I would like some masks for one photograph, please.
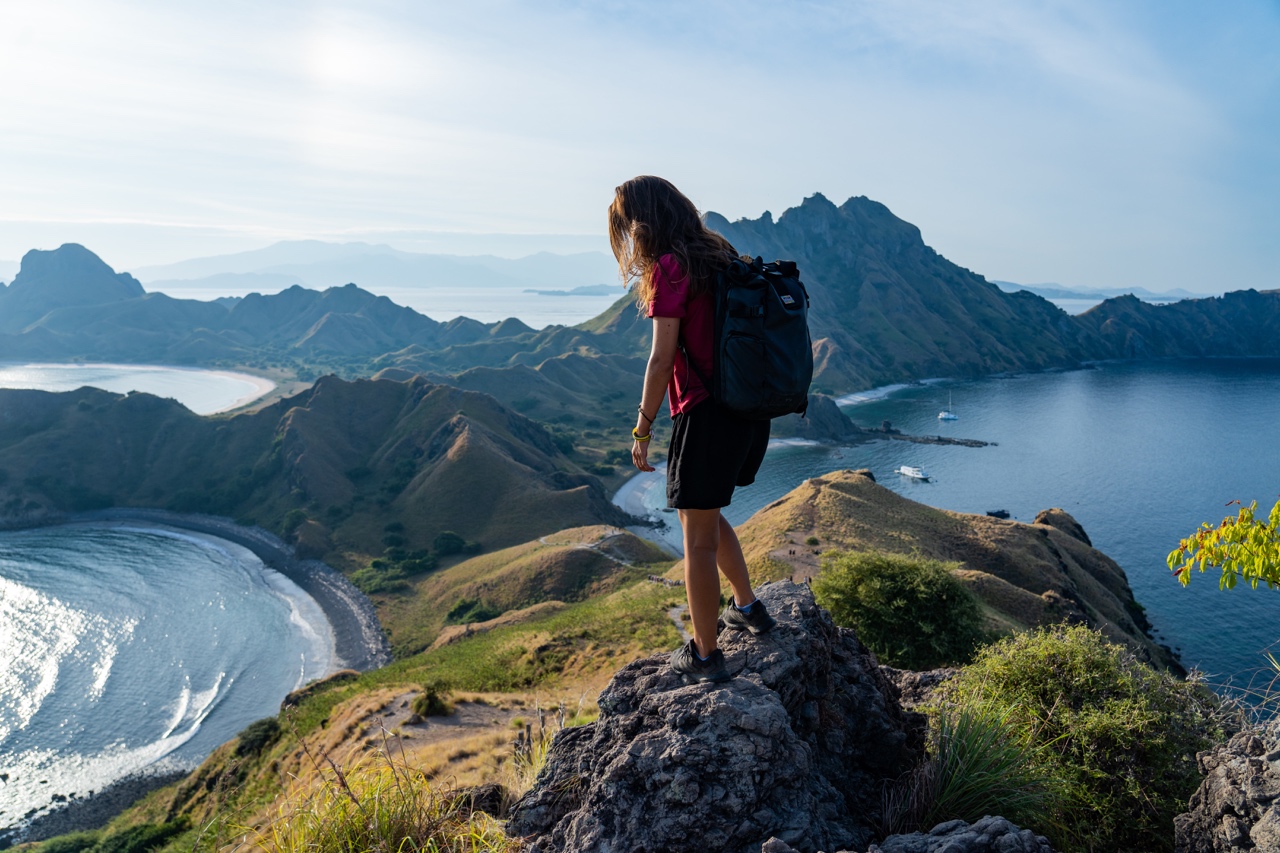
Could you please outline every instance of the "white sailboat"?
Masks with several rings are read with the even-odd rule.
[[[940,412],[936,417],[940,420],[957,420],[958,416],[952,410],[951,392],[948,393],[948,405],[946,409]]]

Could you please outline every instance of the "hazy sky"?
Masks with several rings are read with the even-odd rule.
[[[1280,7],[1278,0],[1007,2],[1003,0],[572,2],[149,2],[0,0],[0,260],[16,260],[27,249],[82,241],[119,269],[257,247],[282,238],[362,239],[413,249],[450,250],[443,232],[582,235],[545,242],[548,248],[600,246],[606,205],[617,182],[642,172],[671,178],[701,206],[735,218],[783,211],[817,190],[836,202],[866,194],[922,228],[926,241],[954,261],[998,280],[1206,290],[1280,287]]]

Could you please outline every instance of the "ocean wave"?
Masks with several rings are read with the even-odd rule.
[[[261,576],[267,587],[290,607],[289,621],[298,631],[306,645],[307,651],[303,653],[299,678],[293,689],[297,689],[309,681],[327,675],[333,670],[336,657],[336,641],[332,627],[316,600],[285,575],[263,566]]]
[[[0,671],[0,695],[8,700],[0,704],[0,745],[31,722],[47,698],[57,687],[64,664],[70,657],[86,663],[94,676],[88,694],[91,701],[101,697],[122,637],[127,636],[136,623],[113,623],[103,617],[73,608],[51,596],[7,578],[0,577],[0,658],[8,662]]]

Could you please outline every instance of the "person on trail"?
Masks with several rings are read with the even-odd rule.
[[[721,585],[716,568],[725,575],[734,597],[721,617],[728,628],[761,634],[776,624],[753,592],[739,540],[720,510],[729,505],[735,488],[752,484],[764,456],[769,438],[769,420],[743,420],[715,403],[701,378],[712,375],[714,342],[713,293],[718,275],[738,254],[725,238],[705,226],[692,202],[666,179],[641,175],[618,186],[608,212],[610,243],[624,281],[633,281],[637,304],[652,320],[652,343],[633,435],[632,460],[639,471],[655,471],[648,459],[652,425],[667,394],[673,425],[667,460],[667,503],[678,511],[683,530],[685,581],[694,638],[671,655],[671,668],[689,681],[717,682],[731,679],[716,637]]]

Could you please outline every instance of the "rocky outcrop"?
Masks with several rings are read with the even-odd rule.
[[[823,394],[809,394],[808,407],[803,417],[797,413],[773,420],[771,427],[771,438],[797,438],[819,441],[838,441],[864,438],[864,431],[859,427],[843,412],[832,398]]]
[[[1175,850],[1179,853],[1236,853],[1240,851],[1280,851],[1280,722],[1273,722],[1264,729],[1238,733],[1227,742],[1211,751],[1199,753],[1197,758],[1204,781],[1190,800],[1189,811],[1175,818]]]
[[[780,581],[757,591],[779,623],[771,633],[758,637],[726,631],[720,637],[734,679],[719,685],[686,685],[670,671],[666,654],[649,657],[622,668],[599,697],[600,718],[592,724],[559,732],[535,787],[513,807],[507,833],[525,838],[530,850],[561,853],[610,850],[631,851],[757,853],[762,839],[774,836],[804,852],[866,847],[878,818],[882,786],[905,771],[919,752],[922,734],[899,709],[895,688],[884,678],[874,658],[849,630],[836,627],[805,586]]]
[[[868,853],[1054,853],[1047,840],[1027,829],[1022,829],[1001,817],[988,816],[972,824],[957,819],[937,825],[927,833],[915,833],[891,836],[869,848]],[[761,853],[798,853],[797,849],[775,837],[762,844]]]
[[[893,683],[898,690],[900,704],[904,709],[913,711],[930,703],[936,690],[942,685],[956,676],[960,670],[954,667],[950,667],[920,672],[881,666],[881,670],[888,680]]]
[[[1050,526],[1078,540],[1088,546],[1092,547],[1092,542],[1082,526],[1075,518],[1061,508],[1050,508],[1039,512],[1035,517],[1033,524]]]
[[[937,825],[927,833],[916,833],[892,836],[869,848],[868,853],[1054,853],[1047,839],[1027,829],[1022,829],[999,816],[987,816],[971,825],[960,819]]]

